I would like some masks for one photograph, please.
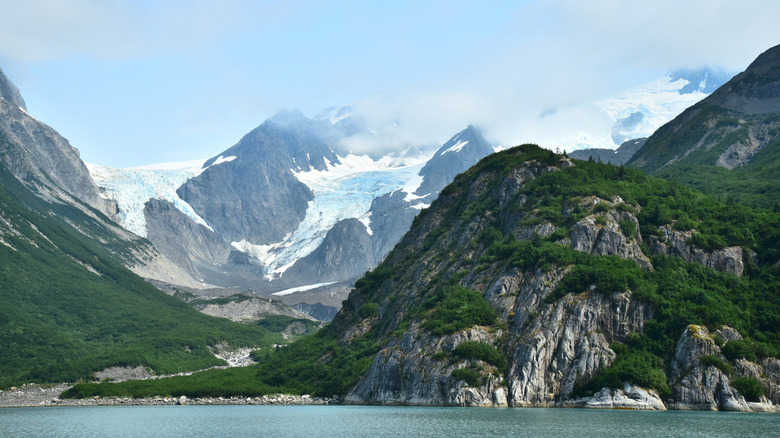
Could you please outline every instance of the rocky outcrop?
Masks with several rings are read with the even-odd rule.
[[[501,379],[493,374],[483,373],[483,384],[472,388],[465,382],[453,377],[452,372],[457,369],[467,367],[470,363],[449,361],[447,353],[464,342],[471,341],[493,344],[502,336],[502,332],[491,333],[483,328],[475,327],[452,335],[439,338],[425,334],[418,326],[413,326],[403,337],[388,345],[378,353],[370,369],[344,400],[347,404],[373,404],[435,406],[439,405],[460,406],[493,406],[496,401],[506,406],[506,388],[501,383]],[[490,370],[495,370],[495,367],[480,361],[471,361]]]
[[[77,204],[79,200],[107,214],[116,206],[100,197],[99,190],[92,180],[86,167],[79,157],[79,152],[69,142],[53,129],[29,115],[24,108],[24,102],[15,87],[3,74],[0,78],[0,90],[3,94],[0,105],[0,159],[17,178],[35,188],[36,192],[50,200]]]
[[[747,411],[765,412],[778,410],[777,401],[762,396],[759,401],[749,401],[731,385],[731,369],[725,368],[728,364],[706,327],[691,324],[680,337],[672,363],[671,376],[673,383],[674,402],[670,405],[676,409]],[[742,359],[737,361],[737,366],[734,370],[736,376],[747,376],[762,380],[762,384],[776,388],[778,383],[776,375],[771,377],[771,369],[777,359],[767,361],[767,371],[760,365]],[[725,328],[717,333],[734,334],[733,329]],[[764,374],[768,378],[761,378]]]
[[[592,160],[615,165],[621,165],[630,160],[634,153],[642,147],[648,138],[640,138],[638,139],[628,140],[624,142],[616,149],[596,148],[576,150],[569,153],[569,157],[582,160]]]
[[[652,264],[641,248],[642,239],[637,218],[630,212],[617,210],[624,202],[619,196],[609,202],[595,197],[588,197],[579,202],[579,208],[587,211],[591,211],[600,209],[605,211],[590,214],[573,225],[570,234],[571,244],[574,249],[598,255],[616,255],[622,258],[635,261],[640,267],[652,271]],[[572,214],[570,209],[567,214]]]
[[[604,388],[600,391],[589,398],[567,401],[563,403],[563,407],[572,407],[598,409],[619,409],[642,410],[666,410],[666,407],[657,392],[651,389],[650,390],[626,383],[625,383],[622,389],[618,389]]]
[[[618,196],[611,199],[549,188],[565,186],[578,174],[590,183],[577,163],[527,145],[486,160],[457,179],[418,219],[385,263],[358,283],[330,328],[342,344],[382,342],[370,367],[345,397],[346,403],[408,405],[568,407],[651,409],[775,410],[777,361],[768,359],[761,363],[725,359],[718,345],[728,342],[743,342],[739,331],[721,326],[711,338],[706,329],[690,327],[666,357],[641,349],[644,341],[656,342],[658,326],[651,323],[661,291],[655,292],[656,278],[666,274],[664,263],[652,264],[640,229],[641,205],[628,204]],[[688,243],[691,238],[667,225],[668,241],[653,237],[653,245],[666,249],[666,254],[739,275],[742,255],[740,248],[705,253]],[[468,290],[483,298],[498,315],[494,323],[482,321],[453,332],[442,329],[440,306],[476,313],[464,297]],[[741,395],[738,389],[753,391],[742,377],[759,380],[767,395],[762,398]],[[600,257],[617,256],[637,264],[606,262]],[[652,388],[636,386],[640,374]],[[605,382],[616,387],[593,388],[594,382]],[[602,172],[620,177],[619,170],[602,168]],[[599,282],[612,274],[603,270],[614,270],[614,281]],[[662,318],[671,310],[661,305]],[[540,193],[551,194],[549,198],[531,196]],[[446,301],[454,295],[457,305]],[[505,363],[491,355],[503,355]],[[481,352],[470,356],[466,350]]]
[[[321,245],[310,254],[299,260],[289,269],[285,272],[285,276],[296,278],[305,283],[332,282],[359,277],[376,264],[372,243],[372,235],[369,235],[365,225],[357,219],[351,218],[340,221],[331,228],[326,235]]]
[[[610,347],[610,343],[624,340],[629,333],[642,332],[646,321],[653,315],[651,309],[647,306],[632,300],[630,292],[618,293],[609,297],[588,292],[562,299],[552,308],[542,305],[541,299],[555,287],[549,280],[541,279],[529,283],[519,290],[514,317],[513,332],[518,333],[509,344],[508,353],[511,364],[507,378],[509,385],[509,403],[513,406],[554,406],[568,398],[578,380],[591,378],[602,367],[607,366],[617,357]]]
[[[738,276],[742,275],[744,270],[743,251],[741,247],[732,247],[716,250],[709,253],[697,247],[690,243],[691,235],[697,231],[679,231],[668,225],[664,225],[658,228],[661,232],[661,237],[651,236],[648,244],[651,255],[656,255],[660,254],[680,257],[686,261],[699,264],[723,272],[727,272]]]
[[[279,302],[262,298],[253,298],[240,296],[233,300],[223,299],[194,304],[194,307],[201,312],[212,316],[223,317],[237,322],[248,323],[255,322],[269,315],[282,315],[300,319],[314,319],[309,316]]]

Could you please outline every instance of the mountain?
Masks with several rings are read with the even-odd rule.
[[[114,208],[99,196],[99,191],[91,179],[84,163],[80,160],[78,151],[65,139],[50,127],[35,119],[27,113],[26,105],[18,89],[0,69],[0,131],[5,139],[0,148],[0,159],[17,178],[30,184],[40,194],[54,199],[63,197],[80,199],[89,206],[110,213]]]
[[[652,174],[671,178],[711,194],[729,198],[755,206],[770,208],[780,201],[780,188],[775,182],[780,175],[780,148],[777,143],[780,138],[780,46],[776,46],[763,53],[741,73],[734,77],[702,101],[690,107],[674,119],[657,130],[627,164]]]
[[[616,149],[581,149],[570,152],[569,156],[576,159],[585,160],[591,159],[608,164],[618,165],[622,165],[626,162],[643,146],[647,139],[645,138],[638,138],[640,139],[627,140]]]
[[[407,230],[420,210],[428,206],[442,188],[461,172],[494,150],[473,125],[454,136],[430,158],[412,153],[368,156],[347,154],[341,140],[360,131],[363,122],[353,120],[348,107],[342,107],[310,120],[296,111],[282,111],[246,135],[237,144],[203,163],[180,163],[132,169],[119,169],[90,165],[89,170],[105,196],[118,204],[117,219],[125,228],[149,239],[159,251],[205,286],[250,288],[263,294],[310,286],[327,287],[335,283],[347,285],[380,262]],[[306,303],[315,307],[311,290],[306,288]],[[292,296],[286,296],[287,303],[292,304]]]
[[[622,91],[611,97],[593,102],[582,103],[569,107],[550,109],[541,113],[538,122],[546,127],[550,133],[543,139],[545,145],[550,148],[570,151],[582,149],[614,149],[627,141],[650,136],[660,127],[674,118],[687,108],[706,97],[731,77],[727,73],[713,69],[699,69],[697,70],[674,70],[669,72],[662,78]],[[583,114],[589,114],[590,125],[578,125]],[[559,126],[571,126],[575,126],[563,131]],[[597,123],[602,119],[607,123]]]
[[[197,370],[226,363],[215,355],[236,347],[265,347],[282,341],[282,337],[259,327],[238,324],[204,315],[176,298],[167,295],[147,282],[139,275],[187,284],[188,280],[174,264],[154,250],[149,242],[123,229],[106,216],[116,204],[104,200],[74,148],[54,130],[30,116],[17,89],[4,75],[0,76],[0,272],[0,387],[29,382],[57,382],[94,379],[107,369],[120,376],[125,370],[135,369],[145,375]]]
[[[258,358],[261,363],[241,371],[247,387],[234,389],[235,395],[280,392],[322,395],[340,394],[350,404],[478,406],[540,406],[649,409],[760,410],[776,411],[780,398],[780,301],[776,292],[780,286],[780,213],[728,204],[675,183],[646,175],[638,170],[567,158],[531,144],[490,155],[450,183],[433,203],[416,218],[410,230],[380,265],[359,280],[333,322],[315,335]],[[70,396],[152,393],[176,387],[175,394],[197,394],[204,379],[193,375],[193,379],[127,384],[76,385]],[[209,374],[208,385],[231,382],[236,374]]]

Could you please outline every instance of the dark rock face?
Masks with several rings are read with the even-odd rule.
[[[173,261],[182,266],[188,266],[191,270],[193,265],[202,266],[213,266],[214,262],[223,264],[227,262],[233,249],[221,239],[212,231],[203,226],[192,221],[170,202],[156,199],[152,199],[145,204],[144,213],[147,223],[148,239],[155,243],[157,247]]]
[[[0,134],[8,140],[0,150],[0,158],[17,178],[36,187],[38,192],[54,199],[64,196],[72,196],[103,212],[109,213],[109,204],[99,196],[99,191],[92,180],[86,167],[79,157],[78,151],[53,129],[27,114],[24,101],[15,85],[0,71]]]
[[[736,76],[722,87],[715,91],[708,99],[711,103],[719,105],[730,110],[752,115],[759,114],[775,114],[780,113],[780,65],[780,46],[775,46],[758,56],[754,62],[750,64],[746,70]]]
[[[303,282],[316,283],[338,281],[361,276],[368,268],[376,265],[373,255],[372,240],[366,229],[365,225],[356,219],[347,219],[339,222],[329,231],[321,245],[312,253],[296,262],[285,274],[298,279]]]
[[[327,306],[320,303],[313,304],[303,303],[299,303],[292,306],[295,310],[308,315],[317,320],[324,321],[332,321],[338,311],[338,308],[331,306]]]
[[[685,111],[673,120],[657,130],[627,163],[649,173],[672,172],[676,169],[688,170],[693,166],[720,166],[731,170],[741,166],[763,167],[772,164],[761,160],[773,160],[772,154],[768,153],[759,158],[759,153],[765,147],[776,147],[780,123],[777,116],[780,112],[780,46],[776,46],[763,53],[743,72],[734,77],[703,100]],[[759,178],[766,178],[766,174],[761,174]]]
[[[569,153],[570,157],[582,160],[588,160],[592,158],[594,161],[598,161],[609,164],[617,165],[621,165],[627,162],[644,144],[648,138],[641,138],[624,141],[617,150],[597,148],[576,150]]]
[[[479,130],[471,125],[464,130],[454,136],[439,149],[419,173],[423,178],[423,182],[414,194],[421,196],[438,193],[458,175],[486,156],[494,152],[493,148],[484,138]]]
[[[309,188],[295,178],[293,171],[324,170],[327,162],[338,164],[338,158],[316,133],[311,123],[298,113],[284,112],[267,121],[241,139],[239,143],[222,153],[222,157],[238,157],[231,161],[211,166],[220,158],[215,157],[205,163],[209,168],[197,177],[190,180],[176,192],[228,242],[247,240],[255,244],[266,244],[281,241],[287,233],[293,232],[304,217],[308,202],[314,198]]]
[[[18,89],[7,77],[0,67],[0,99],[6,100],[8,102],[21,108],[26,111],[26,104],[21,95]]]

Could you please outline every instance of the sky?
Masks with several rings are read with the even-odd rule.
[[[659,78],[672,69],[708,67],[738,73],[762,52],[780,42],[780,2],[740,0],[632,1],[625,0],[475,1],[374,1],[150,0],[1,0],[4,19],[0,31],[0,67],[19,88],[32,115],[56,129],[80,151],[84,162],[122,167],[215,157],[280,109],[297,109],[312,118],[328,107],[351,104],[376,127],[391,124],[400,127],[388,143],[366,146],[387,147],[408,143],[442,143],[470,123],[480,126],[490,141],[505,145],[544,141],[551,131],[569,129],[577,124],[602,123],[594,113],[575,111],[553,123],[540,123],[539,115],[616,95],[620,91]]]

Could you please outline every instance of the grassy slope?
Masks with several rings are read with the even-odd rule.
[[[72,206],[46,203],[36,197],[4,168],[0,166],[0,235],[7,244],[0,245],[0,387],[31,381],[74,381],[109,366],[145,365],[160,373],[197,369],[222,363],[209,352],[208,347],[223,342],[236,346],[266,346],[281,340],[260,327],[250,327],[203,315],[175,298],[169,297],[125,268],[106,250],[106,246],[114,252],[127,252],[122,243],[96,221]],[[72,227],[76,226],[95,238],[91,240]],[[98,243],[99,238],[108,245]]]

